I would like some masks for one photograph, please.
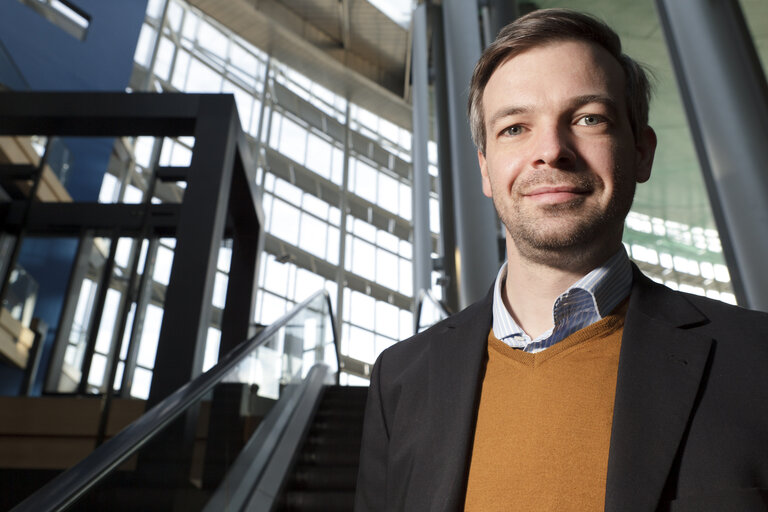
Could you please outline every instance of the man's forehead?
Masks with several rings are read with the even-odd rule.
[[[536,46],[508,57],[501,62],[490,76],[483,94],[484,99],[491,95],[504,97],[505,102],[515,103],[514,98],[520,98],[521,103],[518,107],[524,107],[525,96],[544,95],[552,91],[570,91],[574,97],[592,95],[598,97],[608,98],[615,103],[623,100],[625,80],[624,72],[618,61],[605,49],[594,43],[578,40],[562,40]]]

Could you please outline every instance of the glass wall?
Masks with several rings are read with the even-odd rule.
[[[255,322],[267,325],[318,289],[325,288],[331,295],[342,340],[341,355],[362,363],[372,363],[381,350],[413,332],[412,235],[412,199],[411,132],[333,92],[259,50],[180,0],[150,0],[136,53],[132,87],[143,90],[232,93],[237,103],[243,129],[249,135],[257,163],[265,217],[265,256],[260,262]],[[730,281],[698,171],[655,15],[649,2],[638,5],[635,14],[604,6],[597,14],[618,29],[630,54],[649,64],[657,78],[657,96],[650,117],[661,139],[652,185],[642,185],[625,230],[625,248],[646,274],[674,288],[734,303]],[[186,165],[194,140],[138,140],[135,172],[142,175],[154,154],[162,165]],[[432,187],[429,206],[434,258],[437,254],[437,240],[440,235],[436,145],[430,142],[428,152]],[[141,195],[131,179],[118,180],[107,175],[102,193],[121,196],[125,202]],[[217,331],[213,324],[206,365],[215,362]],[[226,287],[226,264],[216,285],[221,308]],[[433,293],[440,298],[439,273],[433,273]],[[540,5],[572,7],[571,2],[553,0]],[[168,194],[181,197],[184,188],[178,187]],[[685,196],[673,192],[682,188],[688,191]],[[151,364],[140,367],[151,372]],[[641,27],[631,20],[642,19]]]
[[[265,254],[260,263],[255,322],[266,326],[318,289],[329,291],[342,340],[341,354],[360,363],[373,363],[380,350],[413,333],[411,150],[411,132],[347,100],[262,52],[181,0],[150,0],[136,52],[132,87],[142,90],[229,93],[235,96],[243,130],[249,135],[256,158],[265,219]],[[153,151],[158,152],[160,165],[181,165],[195,141],[167,140],[161,148],[144,139],[137,141],[137,161],[148,164]],[[107,175],[103,194],[136,194],[129,183],[121,187],[116,177]],[[226,269],[221,269],[222,279],[216,284],[222,298],[226,289]],[[440,227],[437,216],[432,221],[435,240]],[[437,195],[433,191],[432,210],[438,216]],[[354,376],[344,375],[342,381],[353,383]],[[143,165],[136,165],[136,172],[143,173]],[[436,175],[435,155],[431,171]],[[207,355],[217,352],[209,347]]]

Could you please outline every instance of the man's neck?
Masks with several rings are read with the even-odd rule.
[[[533,339],[553,327],[552,307],[556,299],[571,286],[609,258],[614,253],[598,254],[576,267],[570,267],[566,265],[547,265],[522,257],[512,244],[507,243],[508,255],[506,278],[503,287],[502,298],[505,306],[519,326]]]

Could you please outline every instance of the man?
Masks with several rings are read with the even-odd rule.
[[[652,511],[657,510],[768,510],[768,316],[672,291],[647,279],[629,261],[620,240],[636,185],[649,179],[657,138],[647,123],[649,85],[642,68],[622,53],[618,37],[606,25],[588,16],[567,10],[539,10],[508,25],[476,65],[470,89],[470,118],[485,196],[491,197],[506,230],[507,260],[488,296],[460,313],[382,353],[373,371],[366,415],[356,504],[358,510],[558,510]]]

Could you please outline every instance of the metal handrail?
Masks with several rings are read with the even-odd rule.
[[[443,301],[437,299],[431,291],[426,289],[420,289],[418,296],[419,296],[418,301],[416,315],[414,323],[416,333],[420,332],[422,327],[421,322],[421,316],[424,302],[428,300],[434,304],[444,315],[445,319],[453,314],[452,312]]]
[[[11,512],[35,512],[64,510],[100,482],[113,470],[134,454],[153,437],[211,390],[239,363],[254,350],[264,343],[318,297],[323,295],[327,303],[333,327],[333,313],[328,293],[321,289],[249,340],[245,341],[236,347],[211,369],[190,381],[156,405],[114,437],[94,450],[90,455],[71,468],[53,479],[15,507]],[[334,328],[333,336],[338,366],[339,342]]]

